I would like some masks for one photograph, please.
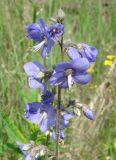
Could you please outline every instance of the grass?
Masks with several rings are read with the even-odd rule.
[[[107,1],[107,0],[103,2],[99,0],[86,0],[88,1],[80,0],[73,0],[73,4],[71,0],[58,0],[60,1],[50,0],[45,2],[45,0],[38,2],[39,1],[24,0],[1,0],[0,3],[1,8],[0,11],[0,66],[0,111],[4,113],[9,116],[18,127],[22,131],[29,137],[28,129],[28,125],[24,121],[19,115],[24,113],[24,107],[26,102],[37,100],[37,93],[27,88],[26,77],[23,70],[23,64],[28,61],[33,59],[34,60],[38,59],[41,60],[39,54],[31,53],[30,46],[33,46],[33,42],[27,40],[25,30],[26,25],[36,21],[38,17],[41,17],[48,22],[48,17],[55,16],[59,7],[62,6],[66,12],[65,27],[65,38],[67,39],[71,38],[75,43],[81,42],[88,43],[97,47],[99,51],[99,54],[94,69],[92,85],[98,85],[102,82],[103,78],[107,73],[103,63],[107,54],[114,53],[116,49],[116,16],[115,7],[116,3],[115,0]],[[106,150],[104,146],[108,146],[103,159],[107,156],[111,156],[111,160],[115,160],[115,153],[116,149],[113,141],[114,137],[114,128],[115,118],[114,120],[111,115],[112,126],[108,125],[104,131],[108,133],[102,142],[100,142],[104,145],[100,146],[103,150]],[[90,101],[93,97],[95,89],[91,89],[91,93],[89,87],[82,88],[81,92],[82,96],[81,99],[86,101],[88,96]],[[0,128],[1,126],[1,135],[0,140],[1,144],[10,142],[3,125],[1,121]],[[5,152],[1,154],[3,160],[14,159],[18,156],[11,150]],[[56,63],[59,58],[57,51],[53,50],[53,52],[51,55],[51,59],[50,64]],[[109,133],[108,131],[110,127],[111,131]],[[13,154],[11,157],[11,152]]]

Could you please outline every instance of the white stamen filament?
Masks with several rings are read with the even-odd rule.
[[[35,46],[33,48],[34,51],[39,51],[46,42],[45,40]]]
[[[42,114],[42,119],[46,119],[47,118],[47,114],[48,113],[44,112]]]
[[[71,74],[69,74],[68,77],[68,85],[70,89],[73,83]]]

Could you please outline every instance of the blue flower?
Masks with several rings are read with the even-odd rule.
[[[53,102],[54,98],[54,94],[51,92],[47,90],[46,90],[42,96],[41,95],[42,99],[42,103],[45,104],[49,104]]]
[[[63,88],[67,88],[74,84],[74,83],[79,84],[86,84],[91,80],[91,76],[85,71],[89,68],[89,64],[90,65],[87,59],[83,58],[77,58],[77,59],[70,62],[66,62],[56,65],[53,73],[51,77],[48,82],[53,86],[55,86],[59,85]]]
[[[82,105],[83,113],[88,119],[93,120],[94,119],[94,115],[92,111],[84,105],[83,107]]]
[[[41,52],[41,54],[43,58],[49,55],[50,52],[55,43],[59,37],[60,36],[63,34],[64,30],[64,25],[60,23],[57,23],[49,27],[47,31],[47,29],[42,19],[40,19],[39,18],[38,23],[36,23],[32,24],[27,27],[27,33],[28,33],[27,37],[37,42],[38,44],[32,48],[36,51],[40,50]]]
[[[54,45],[54,40],[50,37],[48,36],[47,29],[43,20],[41,18],[40,20],[39,18],[38,23],[36,23],[32,24],[27,27],[27,33],[28,33],[27,37],[37,42],[38,44],[32,48],[36,51],[40,50],[41,52],[41,54],[43,58],[47,56],[49,55],[47,54],[49,54],[51,50]]]
[[[47,104],[32,102],[34,103],[28,103],[26,106],[26,114],[25,112],[24,117],[32,123],[38,124],[39,127],[42,132],[47,132],[49,128],[54,126],[55,124],[55,118],[56,114],[54,108],[49,104],[48,106]]]
[[[34,102],[32,103],[28,103],[26,106],[26,113],[24,115],[25,118],[32,123],[38,124],[39,127],[42,132],[46,132],[51,128],[55,127],[56,123],[56,108],[49,104],[46,104]],[[61,112],[60,127],[62,129],[67,128],[69,123],[69,120],[74,117],[72,116],[74,115],[64,112],[65,111]]]
[[[54,38],[54,41],[57,41],[59,37],[63,35],[64,31],[64,24],[62,23],[57,23],[55,24],[54,24],[48,28],[48,32],[49,38],[50,36],[53,40]]]
[[[47,33],[45,25],[42,19],[40,19],[39,18],[38,23],[34,23],[28,26],[27,26],[26,30],[28,34],[27,37],[35,41],[40,43],[41,42],[45,39],[43,38],[46,37]]]
[[[70,59],[71,58],[73,60],[79,58],[80,57],[84,57],[85,58],[91,63],[95,61],[98,54],[98,52],[96,48],[92,46],[90,46],[86,44],[82,44],[84,43],[80,44],[77,45],[78,49],[78,50],[72,47],[67,50],[67,53]]]
[[[28,79],[29,87],[34,89],[41,88],[43,91],[44,89],[44,84],[42,83],[42,79],[44,76],[45,69],[43,65],[36,61],[32,62],[29,62],[24,65],[24,69],[27,75],[28,75]]]

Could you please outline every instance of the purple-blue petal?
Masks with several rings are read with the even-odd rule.
[[[65,88],[63,89],[69,88],[68,83],[68,81],[66,77],[63,82],[61,84],[61,88]]]
[[[39,119],[41,119],[41,114],[42,113],[38,112],[35,114],[30,114],[28,113],[24,114],[24,116],[29,122],[33,123],[38,124]]]
[[[80,58],[80,54],[79,53],[75,48],[71,47],[71,48],[67,50],[67,54],[70,59],[74,60]]]
[[[59,138],[63,140],[65,137],[64,133],[65,132],[61,131],[59,133]],[[57,132],[53,131],[52,136],[53,140],[56,141],[56,133]]]
[[[44,71],[45,70],[44,66],[39,63],[40,62],[35,61],[33,62],[29,62],[25,64],[24,65],[24,69],[27,75],[33,77],[38,78],[38,75],[40,71]]]
[[[32,103],[28,103],[26,106],[26,113],[24,115],[25,118],[29,121],[33,123],[38,123],[38,120],[41,116],[40,112],[42,107],[42,104],[40,103],[34,102]]]
[[[77,73],[74,77],[73,75],[73,79],[75,83],[83,85],[89,83],[91,79],[91,76],[87,73]]]
[[[52,103],[54,98],[54,94],[51,92],[47,90],[46,90],[42,96],[41,95],[42,99],[42,101],[45,105],[46,104]]]
[[[42,132],[46,132],[48,129],[48,124],[47,126],[48,121],[47,123],[48,119],[47,118],[45,119],[43,119],[39,125],[40,129]]]
[[[37,42],[40,42],[44,40],[44,38],[40,31],[41,30],[33,30],[28,33],[27,37]]]
[[[88,59],[90,63],[95,61],[98,54],[98,52],[96,48],[97,47],[90,46],[86,44],[82,44],[83,48],[81,49],[80,50],[80,51],[83,56],[84,57]]]
[[[73,118],[75,116],[73,114],[69,114],[65,113],[63,116],[63,117],[65,120],[69,120]]]
[[[42,58],[44,58],[48,56],[47,50],[47,46],[44,45],[41,50],[41,54]]]
[[[48,37],[47,50],[47,54],[49,54],[55,43],[53,39],[49,38]]]
[[[56,72],[58,73],[54,73],[49,80],[49,83],[54,86],[61,84],[64,80],[64,77],[63,72]]]
[[[89,67],[90,65],[89,61],[85,58],[78,58],[74,60],[71,62],[71,63],[74,69],[76,69],[77,72],[82,72],[86,71]]]
[[[46,27],[44,21],[40,18],[38,21],[39,27],[40,25],[41,32],[45,34],[46,35],[47,34]]]
[[[28,80],[29,87],[33,89],[38,89],[39,88],[43,91],[44,90],[44,86],[42,82],[37,79],[33,77],[29,77]]]
[[[64,32],[64,24],[62,23],[56,23],[54,24],[48,28],[47,33],[48,31],[48,37],[50,37],[54,39],[54,41],[58,41],[57,40]],[[55,30],[56,30],[56,31],[55,32]]]
[[[31,157],[28,153],[25,157],[25,160],[33,160],[32,155]]]
[[[36,61],[31,62],[34,63],[40,70],[40,71],[44,72],[45,71],[45,67],[40,63]]]
[[[36,114],[37,113],[40,108],[41,110],[42,104],[37,102],[32,102],[34,103],[28,103],[26,106],[26,112],[29,112],[29,114]]]
[[[57,72],[61,72],[67,69],[71,69],[72,67],[72,63],[68,62],[64,62],[55,66],[55,71]]]
[[[29,32],[35,30],[39,30],[40,27],[39,26],[37,23],[33,23],[35,24],[28,25],[26,29],[28,33]]]

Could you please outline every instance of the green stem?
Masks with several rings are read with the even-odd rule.
[[[60,127],[60,121],[61,113],[60,109],[61,103],[61,88],[62,87],[58,86],[58,106],[57,111],[56,124],[56,160],[59,160],[59,141]],[[61,49],[62,63],[64,59],[63,46],[63,35],[61,38],[61,46],[60,44]]]

